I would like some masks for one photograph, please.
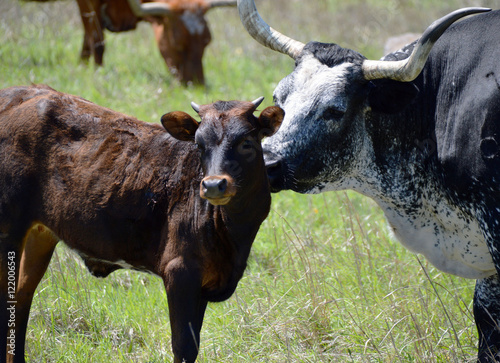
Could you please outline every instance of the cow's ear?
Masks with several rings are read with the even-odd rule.
[[[411,103],[419,93],[419,88],[412,83],[407,83],[390,80],[377,80],[371,82],[371,89],[368,98],[369,104],[373,111],[382,113],[391,114],[399,113]]]
[[[279,107],[275,106],[271,106],[264,109],[261,113],[258,119],[259,124],[261,128],[260,133],[259,131],[260,138],[267,137],[273,135],[279,128],[283,120],[284,116],[284,111]]]
[[[199,123],[187,113],[180,111],[176,111],[165,114],[161,118],[161,122],[165,129],[175,138],[182,141],[194,141],[195,134],[198,127]]]

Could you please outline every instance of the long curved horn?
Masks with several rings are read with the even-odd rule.
[[[129,5],[133,12],[135,16],[139,17],[152,16],[168,16],[171,12],[171,8],[169,4],[156,2],[143,3],[139,0],[127,0]]]
[[[430,25],[418,41],[409,58],[399,61],[383,61],[365,60],[362,67],[365,80],[386,79],[390,79],[403,82],[410,82],[417,78],[424,67],[433,45],[450,25],[462,17],[473,14],[491,11],[491,9],[485,8],[472,7],[457,10],[439,19]]]
[[[237,5],[237,1],[235,0],[207,0],[208,9],[209,8],[222,7],[235,6]]]
[[[257,11],[254,0],[237,0],[240,18],[248,33],[256,40],[263,45],[274,50],[288,55],[294,59],[296,59],[304,48],[304,44],[288,37],[280,33],[272,28],[262,19]]]

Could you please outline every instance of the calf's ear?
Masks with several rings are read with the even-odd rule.
[[[279,107],[275,106],[271,106],[264,109],[261,113],[258,119],[259,124],[261,128],[259,134],[261,139],[264,137],[272,136],[279,128],[283,120],[284,116],[284,111]]]
[[[184,112],[180,111],[176,111],[165,114],[161,118],[161,122],[164,127],[170,135],[179,140],[184,141],[194,141],[195,134],[198,127],[199,123],[188,114]]]

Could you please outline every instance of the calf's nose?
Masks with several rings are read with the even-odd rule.
[[[236,195],[237,191],[234,180],[228,175],[219,175],[215,176],[210,176],[206,177],[201,181],[200,186],[200,194],[201,198],[206,199],[213,205],[225,205],[229,203],[235,195]]]
[[[201,184],[202,194],[207,198],[219,198],[223,197],[225,192],[227,188],[228,183],[226,178],[221,178],[210,177],[203,179]]]

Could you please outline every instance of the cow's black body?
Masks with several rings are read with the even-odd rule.
[[[406,113],[411,119],[411,129],[405,120],[404,134],[413,134],[421,140],[427,139],[435,141],[435,151],[445,178],[443,184],[466,197],[470,194],[483,193],[485,186],[494,191],[500,191],[500,156],[499,152],[500,134],[500,33],[494,30],[500,28],[500,12],[496,11],[467,19],[453,26],[438,40],[420,77],[413,82],[422,91],[413,106],[409,107]],[[401,58],[406,53],[398,53],[384,57],[389,60]],[[400,121],[399,115],[393,119]],[[419,128],[424,132],[419,134]]]
[[[468,217],[477,220],[491,254],[497,273],[500,272],[500,93],[500,33],[494,29],[500,29],[500,12],[496,11],[465,20],[449,29],[436,44],[422,73],[413,83],[421,90],[415,102],[402,114],[390,118],[395,123],[402,123],[404,127],[393,127],[391,132],[398,130],[398,134],[388,135],[416,143],[423,156],[421,163],[428,166],[422,176],[431,175],[438,180],[452,202],[465,212]],[[484,279],[478,279],[474,299],[474,313],[479,332],[479,361],[492,361],[492,355],[498,355],[500,340],[498,324],[500,320],[500,286],[497,274]],[[384,57],[389,60],[405,57],[404,52]]]

